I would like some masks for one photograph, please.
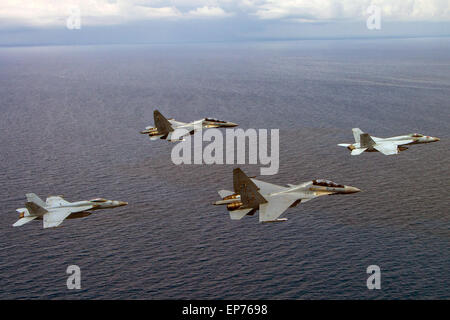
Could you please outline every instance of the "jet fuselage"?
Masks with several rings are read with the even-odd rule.
[[[261,192],[261,195],[266,198],[288,194],[295,195],[300,200],[294,203],[291,207],[296,206],[302,200],[309,200],[321,195],[342,194],[349,194],[359,192],[362,190],[351,186],[340,185],[328,180],[321,179],[318,179],[310,181],[297,185],[291,185],[285,190],[269,193]],[[227,209],[230,211],[237,210],[242,208],[241,196],[235,192],[234,194],[227,196],[220,200],[213,203],[215,205],[227,205]]]
[[[386,155],[396,154],[401,151],[407,150],[409,145],[419,144],[423,144],[440,141],[440,139],[435,137],[422,135],[417,133],[410,134],[385,138],[374,137],[362,132],[359,128],[354,128],[352,129],[355,140],[355,143],[351,144],[342,143],[337,145],[345,147],[350,150],[352,155],[358,155],[364,152],[380,152]]]
[[[68,219],[79,218],[87,216],[92,213],[88,211],[118,207],[127,205],[127,202],[113,200],[109,200],[101,198],[92,199],[92,200],[72,202],[68,202],[63,199],[59,197],[48,197],[47,201],[43,207],[41,207],[50,213],[55,212],[62,209],[69,209],[72,213],[66,218]],[[38,215],[38,220],[42,219],[42,214],[34,212],[30,210],[29,203],[26,203],[27,208],[20,208],[16,210],[20,213],[19,218],[20,218]]]

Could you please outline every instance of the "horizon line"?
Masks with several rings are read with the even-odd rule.
[[[228,43],[274,42],[305,41],[330,41],[337,40],[335,41],[354,40],[382,40],[405,39],[421,39],[444,38],[450,38],[450,34],[448,35],[428,35],[406,36],[408,35],[400,36],[370,36],[326,37],[314,37],[270,38],[246,39],[224,40],[199,40],[177,41],[164,41],[124,42],[118,42],[78,43],[49,43],[51,42],[34,44],[30,43],[6,44],[0,44],[0,48],[36,47],[69,46],[98,46],[121,45],[127,46],[128,45],[178,45],[201,44]]]

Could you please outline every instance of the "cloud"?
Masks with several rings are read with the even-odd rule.
[[[52,0],[2,0],[0,3],[0,19],[3,25],[8,24],[27,26],[47,27],[50,26],[65,26],[66,21],[74,8],[79,8],[81,15],[83,25],[105,25],[126,23],[132,21],[180,18],[182,14],[175,6],[161,5],[163,1],[115,0],[68,0],[64,1]]]
[[[213,7],[203,6],[205,7],[200,7],[195,9],[188,12],[188,15],[194,17],[226,17],[232,15],[229,13],[225,12],[222,8],[218,7]]]
[[[450,21],[450,2],[446,0],[365,0],[361,1],[347,0],[291,0],[277,1],[273,0],[259,1],[254,1],[246,0],[247,6],[254,9],[254,15],[261,19],[303,19],[313,21],[342,20],[357,20],[366,19],[368,15],[366,11],[371,4],[380,7],[382,18],[391,21]]]
[[[259,20],[265,21],[272,20],[297,22],[356,21],[365,20],[368,15],[366,11],[370,4],[378,6],[381,10],[382,19],[388,21],[450,21],[450,2],[446,0],[298,0],[64,0],[0,0],[0,26],[6,27],[23,26],[35,26],[39,27],[58,26],[64,27],[71,8],[76,7],[80,9],[83,25],[99,25],[126,24],[134,21],[194,19],[201,19],[205,18],[216,19],[232,16],[238,16],[250,21]]]

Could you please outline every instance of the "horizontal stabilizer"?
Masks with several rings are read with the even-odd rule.
[[[338,144],[338,146],[347,147],[349,147],[351,144],[340,143],[342,144]]]
[[[15,210],[17,211],[15,212],[19,212],[17,213],[21,214],[21,217],[28,216],[30,216],[30,214],[28,210],[29,209],[23,208],[19,208]]]
[[[21,218],[13,224],[13,227],[16,227],[21,226],[35,219],[36,218],[38,217],[36,216],[29,216]]]
[[[219,191],[218,192],[219,195],[222,199],[230,195],[234,194],[234,192],[227,190],[221,190]]]
[[[229,212],[231,220],[239,220],[241,219],[251,211],[254,210],[251,208],[247,208],[249,209],[244,209],[231,211]]]
[[[358,149],[353,149],[351,153],[351,155],[359,155],[365,151],[366,150],[368,149],[366,148],[356,148]]]

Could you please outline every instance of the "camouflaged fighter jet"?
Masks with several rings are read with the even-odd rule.
[[[241,169],[237,168],[233,170],[233,178],[234,192],[226,190],[220,190],[218,193],[222,199],[213,203],[215,205],[226,205],[232,220],[239,220],[248,215],[252,215],[259,209],[259,222],[278,222],[287,221],[287,218],[279,218],[283,212],[290,208],[323,195],[342,194],[348,194],[360,192],[359,188],[337,184],[331,181],[325,180],[313,180],[297,185],[288,184],[288,187],[285,187],[265,182],[252,178],[247,177]]]
[[[91,215],[89,211],[101,209],[113,208],[127,205],[127,202],[109,200],[98,198],[86,201],[70,202],[66,201],[60,196],[49,196],[44,203],[35,193],[26,194],[27,201],[25,204],[25,208],[20,208],[15,211],[20,213],[19,220],[13,224],[14,227],[21,226],[35,219],[43,220],[43,228],[50,228],[59,226],[65,219],[81,218]]]
[[[338,146],[342,146],[351,150],[351,155],[359,155],[364,152],[380,152],[386,155],[392,155],[408,149],[405,145],[421,144],[435,142],[440,140],[439,138],[427,136],[416,133],[406,135],[387,138],[378,138],[365,133],[358,128],[354,128],[352,129],[355,141],[355,144],[338,144]]]
[[[185,136],[192,135],[199,130],[209,128],[235,127],[237,124],[230,122],[210,118],[206,118],[187,123],[176,121],[173,119],[166,119],[158,110],[154,110],[154,123],[155,127],[149,126],[139,133],[144,134],[148,134],[151,140],[164,139],[172,142],[183,141]]]

